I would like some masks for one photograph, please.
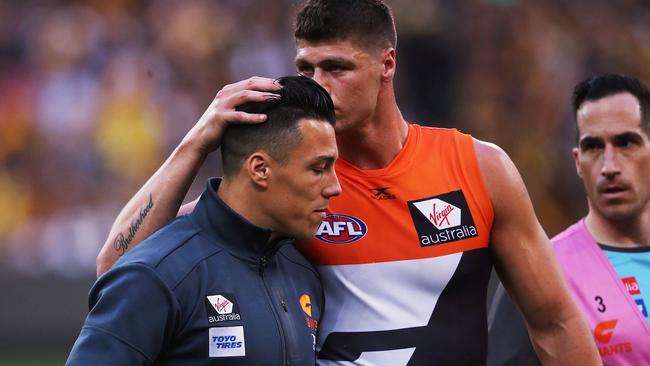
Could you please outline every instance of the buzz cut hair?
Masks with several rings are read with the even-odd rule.
[[[613,95],[621,93],[629,93],[636,97],[639,103],[641,110],[641,126],[646,133],[650,135],[650,91],[646,85],[639,79],[621,74],[602,74],[604,75],[595,76],[582,81],[575,86],[572,97],[572,102],[576,124],[576,142],[579,138],[579,133],[577,123],[577,115],[578,111],[585,102],[598,100]]]
[[[394,19],[390,7],[381,0],[308,0],[297,15],[294,34],[296,41],[304,40],[310,42],[338,40],[348,40],[358,44],[363,47],[372,49],[392,47],[396,47],[397,39]]]
[[[285,164],[294,148],[298,146],[303,139],[298,126],[302,120],[307,119],[318,121],[335,126],[335,113],[332,100],[327,91],[314,81],[304,76],[286,76],[276,80],[282,87],[279,92],[280,98],[271,98],[264,102],[250,102],[237,107],[237,110],[249,113],[267,114],[267,121],[257,124],[231,124],[226,127],[221,142],[221,151],[223,174],[224,178],[231,178],[237,175],[246,159],[255,152],[264,151],[281,164]]]

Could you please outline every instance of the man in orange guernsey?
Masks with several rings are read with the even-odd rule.
[[[572,300],[551,253],[548,240],[538,222],[522,180],[508,156],[496,146],[450,129],[427,128],[405,122],[396,103],[392,81],[396,70],[396,36],[392,13],[381,0],[311,0],[299,11],[295,32],[297,51],[295,62],[299,73],[317,81],[331,94],[337,114],[336,135],[340,158],[335,167],[344,193],[331,200],[328,213],[314,239],[297,245],[320,271],[326,295],[326,309],[319,325],[319,365],[478,365],[486,362],[487,339],[485,306],[488,280],[493,264],[524,314],[537,352],[546,364],[595,365],[600,363],[589,330]],[[230,123],[263,123],[265,116],[238,112],[236,108],[241,103],[273,97],[279,86],[269,79],[256,77],[224,87],[177,149],[120,213],[98,258],[98,274],[108,269],[118,256],[174,217],[197,171],[207,154],[217,149],[224,126]],[[129,230],[130,225],[152,196],[154,205],[130,239],[115,246],[115,238]]]

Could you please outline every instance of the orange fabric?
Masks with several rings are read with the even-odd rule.
[[[316,265],[340,265],[407,260],[434,257],[480,248],[488,247],[493,216],[492,205],[482,179],[474,151],[472,137],[453,129],[431,128],[414,125],[409,125],[408,135],[404,148],[386,168],[375,170],[361,170],[340,159],[336,162],[336,169],[343,191],[342,195],[331,200],[329,213],[348,215],[360,220],[367,226],[363,238],[344,244],[326,242],[316,238],[296,245]],[[413,213],[409,211],[408,201],[417,201],[458,190],[462,191],[478,234],[477,236],[447,243],[424,246],[414,224]],[[359,225],[350,226],[360,233]],[[387,188],[382,191],[376,188]]]

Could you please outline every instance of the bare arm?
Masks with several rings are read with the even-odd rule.
[[[182,202],[207,155],[218,148],[223,131],[228,123],[259,123],[267,120],[265,115],[244,113],[234,110],[238,105],[253,101],[262,101],[279,96],[275,93],[280,87],[271,79],[255,77],[225,86],[217,95],[195,126],[191,129],[171,155],[155,173],[129,201],[115,220],[108,237],[97,258],[97,276],[101,275],[108,270],[119,257],[142,241],[177,215]],[[183,207],[182,212],[189,212],[195,203]]]
[[[553,253],[548,239],[536,217],[530,199],[523,182],[515,166],[505,153],[494,145],[475,140],[474,144],[484,180],[493,204],[494,212],[494,220],[491,236],[491,248],[495,261],[495,267],[504,285],[524,316],[535,349],[543,365],[600,365],[601,361],[589,329],[578,308],[572,299]]]

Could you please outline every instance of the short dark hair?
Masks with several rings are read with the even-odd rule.
[[[261,102],[251,102],[240,106],[236,109],[249,113],[262,113],[267,115],[267,121],[257,124],[232,124],[227,126],[222,137],[221,146],[222,164],[224,177],[231,177],[237,174],[243,162],[254,152],[262,150],[268,153],[274,159],[282,164],[286,162],[291,151],[303,140],[299,130],[299,121],[308,118],[335,125],[335,115],[333,103],[327,91],[314,81],[303,76],[286,76],[276,80],[283,86],[279,93],[281,98]]]
[[[395,26],[391,9],[381,0],[309,0],[299,12],[297,16],[294,35],[297,40],[304,40],[312,42],[335,40],[350,40],[366,47],[395,47],[397,42]]]
[[[572,99],[575,119],[577,123],[577,113],[579,109],[585,102],[598,100],[611,95],[627,92],[635,96],[640,104],[641,110],[641,126],[646,133],[650,133],[650,91],[646,85],[637,78],[619,74],[606,74],[589,78],[577,84],[574,89]],[[576,134],[578,140],[579,138],[579,132],[576,122]]]

